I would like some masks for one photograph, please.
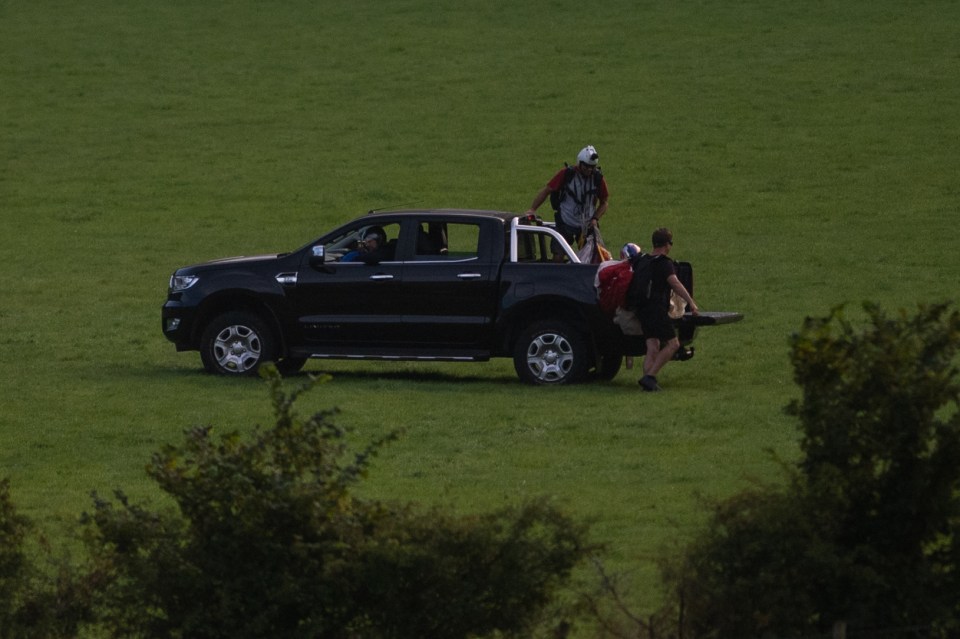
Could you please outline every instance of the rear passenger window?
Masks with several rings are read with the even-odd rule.
[[[417,231],[418,235],[415,255],[417,260],[429,260],[452,261],[477,258],[479,249],[480,226],[476,224],[448,222],[421,222]]]

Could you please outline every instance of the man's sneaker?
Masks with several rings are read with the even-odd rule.
[[[645,375],[638,382],[642,389],[647,392],[652,392],[661,391],[662,389],[658,384],[655,376]]]

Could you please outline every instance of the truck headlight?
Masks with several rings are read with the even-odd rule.
[[[198,281],[199,277],[195,275],[178,275],[174,274],[170,279],[169,288],[171,292],[178,292],[183,291],[191,287]]]

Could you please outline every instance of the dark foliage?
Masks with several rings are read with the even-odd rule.
[[[586,553],[583,528],[543,501],[487,515],[456,517],[446,512],[358,499],[351,490],[365,472],[371,458],[393,435],[377,440],[358,453],[349,453],[345,432],[332,422],[333,412],[317,413],[304,421],[293,412],[294,401],[311,383],[286,396],[276,372],[266,371],[275,410],[276,426],[244,438],[234,433],[215,439],[209,427],[190,430],[182,446],[168,446],[153,457],[147,472],[177,504],[177,513],[155,512],[133,504],[118,492],[115,503],[98,498],[88,521],[88,540],[98,573],[106,580],[97,609],[105,628],[114,637],[262,638],[455,637],[528,634],[557,588]]]
[[[25,558],[23,548],[27,525],[27,520],[18,514],[10,498],[8,480],[4,479],[0,483],[0,636],[8,636],[12,635],[24,586],[27,580],[27,562]]]
[[[957,412],[960,388],[955,364],[960,343],[960,315],[946,305],[922,306],[915,315],[889,318],[877,306],[865,305],[869,322],[862,332],[845,319],[840,308],[823,319],[809,319],[791,341],[791,360],[803,395],[787,409],[800,420],[802,459],[789,473],[785,489],[757,488],[716,504],[708,529],[665,574],[674,592],[673,607],[684,637],[799,636],[827,632],[839,621],[851,629],[923,627],[929,635],[947,635],[960,631],[960,527],[960,417]]]
[[[80,625],[89,619],[89,603],[96,584],[86,577],[81,576],[66,557],[54,559],[42,538],[36,537],[30,522],[18,513],[11,499],[8,479],[0,480],[0,637],[7,639],[55,639],[76,637]]]

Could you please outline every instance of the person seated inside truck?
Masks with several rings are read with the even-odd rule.
[[[358,243],[358,248],[346,254],[341,258],[340,262],[362,262],[368,264],[374,264],[393,258],[389,255],[391,247],[387,240],[385,231],[379,225],[365,229]]]

